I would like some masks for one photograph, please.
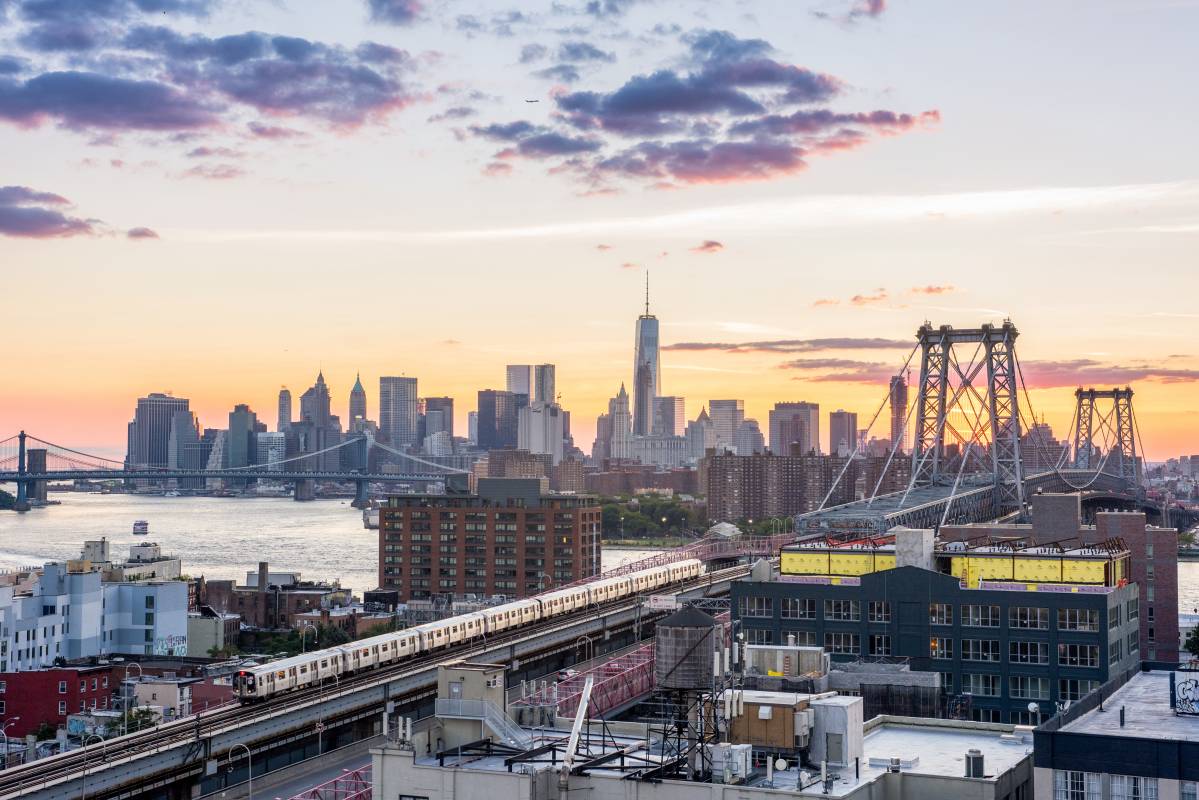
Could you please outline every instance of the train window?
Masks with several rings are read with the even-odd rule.
[[[306,665],[301,665],[300,670],[300,674],[306,674],[308,670]]]
[[[285,672],[281,670],[276,673],[276,677],[280,679],[282,679],[286,677],[286,673]]]
[[[328,664],[327,659],[323,659],[320,661],[320,665],[323,669],[323,667],[327,667]]]

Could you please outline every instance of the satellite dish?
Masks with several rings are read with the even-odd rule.
[[[1039,713],[1040,709],[1039,704],[1035,702],[1029,702],[1027,706],[1029,713]]]
[[[786,759],[782,758],[778,758],[775,762],[775,769],[779,771],[783,771],[787,769],[788,763]]]

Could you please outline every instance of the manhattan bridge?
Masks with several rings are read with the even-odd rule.
[[[887,393],[817,509],[794,519],[797,534],[858,538],[900,526],[935,528],[948,524],[1026,519],[1031,495],[1038,492],[1080,493],[1085,508],[1138,508],[1146,511],[1153,523],[1186,529],[1199,522],[1199,510],[1149,498],[1141,487],[1142,454],[1130,387],[1104,389],[1078,388],[1072,425],[1064,447],[1044,440],[1016,350],[1017,329],[1010,321],[969,330],[925,324],[917,332],[915,345],[894,375],[905,378],[918,360],[919,382],[901,429],[914,431],[910,452],[904,452],[902,436],[892,442],[877,480],[863,483],[850,471],[891,396]],[[355,484],[357,506],[367,501],[371,484],[443,484],[448,492],[466,491],[466,471],[394,449],[371,438],[348,440],[323,450],[263,464],[223,469],[177,469],[136,467],[50,442],[22,431],[0,441],[0,483],[16,483],[18,508],[27,508],[30,489],[53,481],[108,480],[165,482],[188,480],[268,480],[294,484],[296,499],[308,499],[317,480]],[[398,471],[330,470],[325,455],[338,449],[366,445],[368,465],[371,451],[377,447]],[[882,492],[884,479],[901,468],[908,477],[903,490]]]

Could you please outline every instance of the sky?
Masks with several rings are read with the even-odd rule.
[[[479,388],[503,388],[505,363],[553,363],[577,444],[590,451],[595,417],[632,373],[633,335],[649,274],[652,310],[662,322],[662,393],[685,396],[690,419],[712,398],[741,398],[763,426],[774,401],[804,399],[871,418],[925,321],[965,328],[1012,319],[1034,411],[1065,435],[1078,385],[1133,385],[1143,449],[1151,460],[1198,451],[1199,166],[1196,155],[1199,0],[1020,0],[999,4],[889,0],[527,0],[0,0],[0,260],[8,343],[0,392],[0,439],[22,429],[59,444],[119,456],[137,396],[160,390],[189,398],[203,425],[222,428],[233,404],[247,402],[272,424],[280,385],[299,395],[322,369],[343,419],[354,376],[360,371],[375,415],[379,375],[417,375],[421,396],[454,395],[460,431]]]

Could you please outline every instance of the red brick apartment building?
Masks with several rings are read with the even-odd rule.
[[[66,726],[68,715],[93,710],[111,710],[120,675],[114,676],[115,667],[110,665],[68,667],[0,673],[0,718],[9,719],[20,718],[6,730],[10,738],[22,737],[36,731],[43,722],[56,728]]]
[[[479,478],[477,495],[410,495],[390,497],[380,510],[379,545],[379,587],[398,591],[401,602],[444,594],[506,595],[523,598],[598,573],[600,554],[601,509],[595,497],[583,495],[543,495],[537,478]]]

